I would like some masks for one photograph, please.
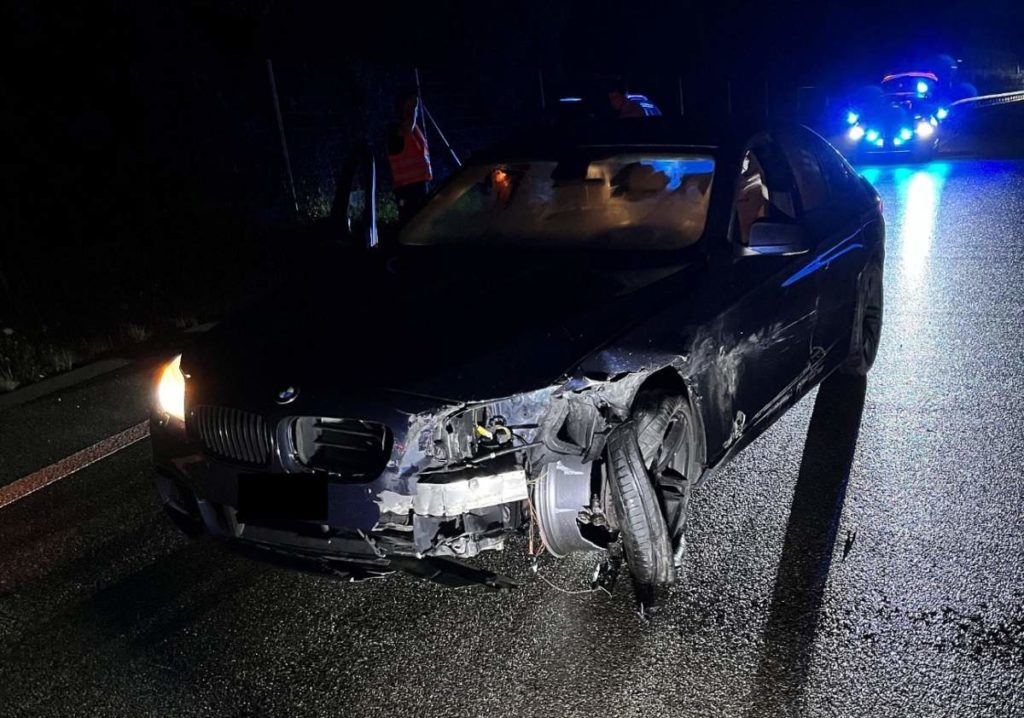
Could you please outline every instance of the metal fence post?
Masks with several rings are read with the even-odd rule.
[[[297,215],[299,210],[298,207],[296,190],[284,129],[272,61],[268,58],[266,62],[277,124],[282,151],[288,178],[290,191],[292,196],[294,209]]]

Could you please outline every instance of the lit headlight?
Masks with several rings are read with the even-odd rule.
[[[870,142],[875,142],[879,137],[879,131],[872,129],[866,130],[866,139]]]
[[[911,139],[913,135],[912,131],[908,128],[905,127],[900,129],[899,134],[899,138],[904,141]]]
[[[934,131],[933,125],[926,121],[922,121],[917,124],[915,131],[919,138],[926,138],[931,136]]]
[[[157,404],[162,411],[179,420],[184,422],[185,377],[180,368],[181,355],[178,355],[165,365],[161,371],[157,389]]]
[[[848,136],[851,140],[858,141],[865,136],[865,129],[859,125],[855,125],[848,130]]]
[[[858,122],[859,118],[859,114],[854,111],[849,111],[846,116],[846,120],[849,125],[854,125]]]
[[[941,107],[936,110],[935,115],[937,119],[942,120],[948,116],[949,112],[948,108]]]

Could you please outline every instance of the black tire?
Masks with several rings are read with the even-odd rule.
[[[652,387],[640,391],[635,399],[631,414],[636,423],[637,440],[649,477],[654,484],[673,548],[674,567],[679,570],[685,548],[685,533],[690,495],[694,478],[700,475],[701,468],[696,440],[694,419],[691,406],[686,396],[681,393],[663,388]]]
[[[628,566],[633,577],[641,603],[652,603],[655,589],[671,584],[675,577],[672,547],[665,519],[638,441],[636,422],[629,421],[613,430],[608,438],[606,448],[607,479]]]
[[[867,376],[877,356],[882,331],[884,308],[883,275],[882,262],[876,259],[871,261],[862,272],[858,284],[858,294],[850,340],[850,353],[840,372],[848,375]]]
[[[660,392],[642,392],[637,396],[632,413],[635,423],[635,431],[645,466],[650,470],[654,463],[662,458],[661,452],[672,423],[676,420],[683,406],[685,399],[680,394]]]

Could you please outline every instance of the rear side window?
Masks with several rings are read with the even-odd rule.
[[[802,207],[804,212],[810,212],[822,206],[828,201],[829,193],[824,173],[814,150],[806,141],[796,141],[790,136],[781,141],[782,148],[791,167]]]
[[[832,194],[840,194],[848,191],[858,185],[858,176],[856,172],[834,147],[813,133],[807,132],[807,140],[816,152],[823,172]]]

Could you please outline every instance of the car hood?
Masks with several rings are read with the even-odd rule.
[[[335,394],[342,390],[387,389],[456,401],[501,397],[552,384],[581,360],[662,307],[671,296],[678,302],[680,287],[701,263],[677,253],[673,257],[620,254],[560,256],[505,252],[497,255],[416,250],[387,259],[362,255],[330,255],[299,282],[292,283],[212,330],[185,358],[182,366],[208,386],[228,384],[269,398],[286,386]]]
[[[861,114],[861,125],[873,128],[889,133],[902,127],[913,127],[913,115],[904,107],[892,104],[885,104],[878,107],[871,108]]]

